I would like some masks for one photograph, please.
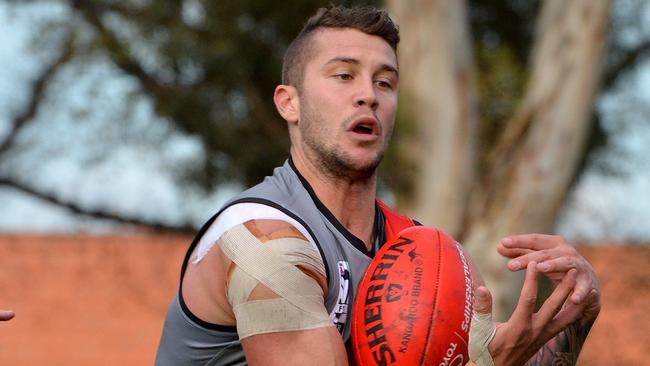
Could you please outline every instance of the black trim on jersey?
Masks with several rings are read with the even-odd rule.
[[[220,331],[225,332],[233,333],[237,333],[236,326],[231,326],[208,322],[200,318],[193,313],[191,311],[187,306],[182,296],[182,284],[180,285],[178,298],[180,306],[184,314],[189,317],[192,321],[198,325],[207,329]]]
[[[236,333],[236,326],[230,326],[213,323],[202,320],[190,311],[183,298],[182,291],[182,283],[191,255],[203,236],[219,215],[226,209],[240,203],[257,203],[275,208],[289,216],[301,224],[309,233],[313,239],[322,258],[325,268],[329,286],[333,285],[329,281],[330,277],[329,268],[325,254],[316,236],[308,225],[297,215],[280,205],[272,201],[260,198],[250,197],[248,198],[243,198],[232,201],[223,207],[204,224],[194,238],[187,251],[181,267],[180,281],[178,297],[180,305],[182,310],[192,321],[205,328],[213,330]]]
[[[191,312],[184,300],[182,290],[182,286],[184,275],[186,271],[191,255],[205,233],[222,211],[221,209],[220,211],[211,217],[201,228],[194,238],[187,251],[182,264],[180,278],[178,294],[179,302],[182,311],[195,323],[207,329],[216,330],[226,332],[236,333],[236,327],[207,322],[201,319]]]
[[[291,156],[289,156],[288,163],[303,185],[311,197],[318,209],[339,232],[358,250],[362,253],[371,258],[372,258],[375,250],[369,251],[364,242],[345,228],[317,196],[311,186],[298,170],[295,165]],[[374,232],[376,232],[377,226],[376,224],[378,220],[377,215],[378,211],[381,211],[377,205],[375,205],[375,223]]]
[[[387,238],[385,227],[385,223],[386,219],[384,213],[376,202],[376,212],[374,225],[376,236],[373,244],[372,251],[373,258],[381,246],[386,242]]]

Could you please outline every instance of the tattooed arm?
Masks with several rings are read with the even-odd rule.
[[[593,320],[589,321],[584,324],[579,320],[569,326],[563,331],[544,345],[525,365],[528,366],[554,365],[562,366],[569,365],[575,365],[585,340],[594,322]]]
[[[502,240],[499,246],[499,252],[503,255],[512,259],[508,264],[508,268],[513,271],[519,270],[531,261],[537,262],[536,269],[543,273],[557,285],[571,269],[575,269],[577,273],[576,282],[571,295],[564,305],[564,308],[571,307],[578,309],[583,306],[578,319],[574,321],[548,342],[532,357],[526,365],[574,365],[590,330],[600,310],[600,303],[598,282],[591,266],[579,253],[560,236],[542,235],[534,234],[513,236]]]

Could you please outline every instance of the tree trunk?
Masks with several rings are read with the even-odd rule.
[[[496,245],[502,237],[513,234],[535,232],[552,233],[558,211],[564,200],[583,153],[591,122],[592,107],[600,76],[602,58],[606,42],[608,0],[547,0],[543,3],[533,53],[530,79],[521,105],[507,125],[502,137],[491,154],[488,175],[480,184],[472,201],[467,222],[466,234],[462,239],[474,258],[478,259],[483,275],[495,298],[497,314],[503,316],[511,310],[518,295],[519,286],[505,285],[509,277],[504,271],[505,260],[496,253]]]
[[[401,42],[399,49],[400,77],[400,114],[406,118],[399,123],[416,123],[417,137],[406,144],[410,149],[406,154],[409,160],[417,162],[417,173],[414,195],[411,203],[406,202],[406,210],[423,223],[441,228],[453,234],[459,231],[469,196],[467,192],[475,179],[476,121],[475,94],[473,88],[474,68],[465,1],[454,0],[410,1],[392,0],[388,2],[390,11],[400,26]]]
[[[486,176],[478,178],[476,171],[476,111],[472,76],[474,71],[465,2],[456,0],[414,1],[388,0],[389,9],[400,25],[403,40],[399,50],[400,64],[401,115],[413,120],[418,126],[418,140],[411,145],[411,154],[419,170],[415,186],[413,206],[406,210],[425,224],[443,228],[463,242],[480,268],[495,300],[495,314],[501,318],[511,310],[520,288],[505,268],[505,261],[495,250],[500,239],[511,234],[536,232],[547,233],[552,231],[557,213],[564,199],[582,156],[591,121],[592,102],[597,89],[606,37],[608,0],[545,0],[542,6],[532,58],[529,83],[520,106],[508,123],[502,136],[491,152]]]

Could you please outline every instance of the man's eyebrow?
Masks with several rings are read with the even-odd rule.
[[[342,62],[340,63],[344,63],[356,65],[360,64],[360,61],[354,58],[349,57],[339,56],[340,57],[335,57],[329,60],[325,65],[327,65]],[[398,77],[399,73],[399,72],[396,67],[393,66],[389,64],[384,64],[380,66],[380,71],[387,71],[396,74]]]
[[[335,57],[329,60],[325,65],[327,65],[340,62],[342,63],[355,64],[360,64],[360,61],[356,59],[350,57],[346,57],[340,56],[339,57]]]
[[[387,71],[393,73],[397,76],[399,76],[399,72],[397,68],[393,66],[388,64],[385,64],[381,66],[380,70],[383,71]]]

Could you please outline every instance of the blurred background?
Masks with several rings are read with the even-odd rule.
[[[282,2],[185,0],[6,0],[0,3],[0,309],[15,309],[17,318],[0,325],[0,365],[152,364],[166,307],[177,285],[180,262],[194,231],[231,196],[260,180],[288,156],[286,125],[276,112],[271,96],[279,81],[283,52],[309,15],[331,1],[291,0]],[[400,101],[395,138],[380,170],[380,197],[423,222],[447,230],[469,249],[495,295],[498,315],[505,319],[518,291],[517,276],[508,274],[495,249],[500,237],[525,231],[564,234],[593,263],[602,284],[604,308],[579,360],[582,365],[640,365],[650,350],[647,309],[650,291],[650,2],[643,0],[527,1],[511,0],[333,1],[337,4],[371,4],[387,8],[400,25]]]

